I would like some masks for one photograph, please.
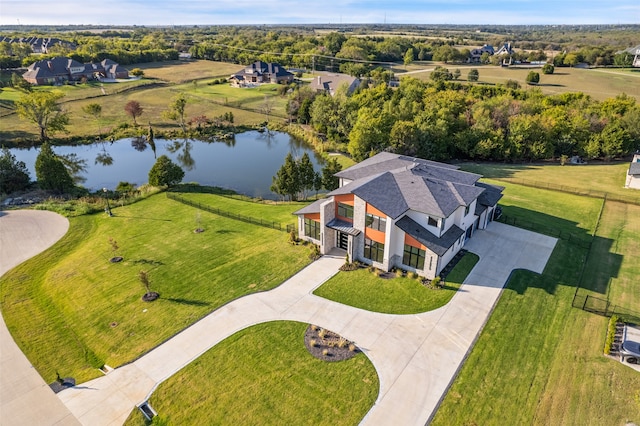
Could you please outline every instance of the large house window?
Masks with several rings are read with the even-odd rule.
[[[464,214],[465,218],[469,213],[470,207],[468,204],[466,207],[465,205],[465,210]]]
[[[306,218],[304,219],[305,235],[314,239],[319,240],[320,238],[320,223],[311,219]]]
[[[342,203],[338,203],[338,215],[346,218],[353,219],[354,214],[354,210],[353,206]]]
[[[384,258],[384,243],[381,243],[365,238],[364,243],[365,243],[364,250],[364,257],[373,261],[377,262],[382,263]]]
[[[404,249],[403,264],[413,267],[420,270],[424,270],[425,254],[425,250],[405,244]]]
[[[428,225],[436,227],[438,226],[438,220],[429,216],[428,219]]]
[[[384,218],[371,214],[367,213],[366,216],[366,227],[376,230],[380,231],[385,232],[386,228],[386,218]]]

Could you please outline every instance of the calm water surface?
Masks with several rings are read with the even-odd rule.
[[[185,172],[184,182],[197,182],[202,185],[217,186],[233,190],[250,196],[274,199],[279,197],[269,190],[272,178],[284,162],[285,155],[290,152],[298,159],[307,151],[317,172],[321,170],[322,159],[314,154],[313,150],[301,141],[285,133],[277,132],[262,133],[255,131],[236,134],[234,139],[226,142],[205,142],[194,140],[169,140],[155,139],[156,156],[166,155],[182,167]],[[81,146],[56,146],[52,149],[58,154],[63,155],[76,153],[77,157],[86,160],[87,171],[79,174],[87,180],[81,185],[93,191],[105,188],[114,189],[121,180],[139,185],[148,182],[148,173],[155,162],[154,152],[149,145],[144,143],[136,145],[135,140],[128,138],[111,143],[107,142]],[[34,164],[40,149],[11,149],[13,154],[27,165],[32,181],[36,178]],[[97,161],[101,158],[112,158],[112,163],[108,165]]]

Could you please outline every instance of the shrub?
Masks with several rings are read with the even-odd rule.
[[[329,352],[328,349],[323,349],[322,354],[324,356],[328,356]]]
[[[309,343],[311,347],[316,347],[317,343],[318,342],[314,339],[311,339]]]
[[[441,278],[440,276],[436,276],[432,281],[431,284],[435,287],[440,287],[441,285]]]
[[[542,68],[542,73],[545,74],[553,74],[555,69],[554,65],[549,63],[546,63]]]
[[[517,81],[509,79],[505,84],[506,87],[510,89],[514,89],[515,90],[520,89],[521,86],[520,85]]]
[[[171,161],[166,155],[163,155],[158,158],[156,162],[149,172],[149,184],[155,186],[172,186],[178,184],[183,178],[185,173],[179,166]]]
[[[324,339],[326,335],[326,330],[322,328],[318,331],[318,336],[322,339]]]
[[[534,71],[530,71],[527,76],[525,81],[526,81],[527,84],[532,85],[538,84],[540,80],[540,75],[539,73]]]
[[[609,355],[611,351],[614,342],[616,330],[616,325],[620,317],[613,315],[609,321],[605,343],[604,350],[605,355]]]
[[[347,340],[345,338],[341,337],[340,338],[338,342],[338,347],[340,348],[344,348],[346,346],[347,342]]]
[[[355,352],[356,351],[356,347],[355,344],[351,343],[350,345],[349,343],[349,349],[351,352]]]
[[[415,279],[416,279],[420,276],[415,272],[411,272],[410,274],[410,278]]]
[[[318,326],[314,325],[311,325],[311,329],[312,331],[316,331],[318,330]]]
[[[142,69],[138,68],[135,68],[131,70],[130,74],[137,77],[141,77],[144,76],[144,72]]]

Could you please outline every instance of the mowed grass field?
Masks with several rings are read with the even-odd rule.
[[[16,342],[46,381],[54,381],[57,370],[61,375],[75,377],[79,383],[102,374],[96,369],[104,363],[116,367],[134,359],[225,303],[246,294],[273,288],[309,263],[309,247],[290,245],[287,233],[218,216],[189,207],[159,194],[129,206],[113,208],[114,218],[102,213],[71,218],[70,229],[66,236],[52,248],[8,273],[0,280],[0,300],[3,316]],[[141,269],[148,272],[152,290],[160,293],[160,299],[149,304],[141,300],[145,290],[137,277]],[[268,216],[272,206],[255,203],[247,213],[255,217]],[[114,255],[108,239],[115,239],[120,248]],[[108,260],[116,254],[125,257],[122,263],[112,263]],[[218,195],[208,195],[208,203],[215,206]],[[206,231],[197,235],[192,231],[199,226]],[[289,215],[301,206],[289,205]],[[238,204],[249,204],[235,199]]]
[[[465,81],[470,69],[477,69],[479,73],[479,81],[473,84],[503,84],[510,80],[514,80],[520,83],[523,88],[530,87],[526,83],[526,76],[532,70],[540,73],[540,82],[537,86],[544,94],[557,94],[567,92],[582,92],[597,100],[604,100],[624,93],[635,98],[640,101],[640,73],[631,70],[605,69],[587,69],[563,67],[555,69],[554,74],[544,75],[539,68],[528,68],[504,67],[489,65],[475,65],[434,63],[423,72],[414,72],[405,75],[424,80],[429,80],[432,69],[439,65],[452,71],[458,69],[462,72],[459,81]]]
[[[159,419],[173,425],[285,425],[356,425],[370,409],[378,396],[379,380],[372,364],[362,352],[347,361],[325,362],[312,357],[304,346],[304,335],[307,324],[279,321],[254,326],[236,333],[211,349],[159,386],[150,399],[150,404],[158,413]],[[135,408],[125,425],[130,426],[146,424],[139,410]]]
[[[552,164],[516,164],[494,163],[463,163],[459,164],[463,170],[480,174],[487,178],[501,180],[514,183],[535,184],[542,186],[546,184],[565,187],[568,192],[577,189],[585,192],[590,191],[619,195],[631,199],[635,199],[640,203],[640,191],[629,189],[624,187],[626,177],[630,162],[623,161],[609,163],[598,162],[582,165],[568,165],[562,166],[558,163]]]
[[[613,276],[608,288],[599,289],[627,306],[638,306],[637,266],[640,262],[636,241],[638,223],[636,206],[606,202],[597,236],[591,256],[584,246],[560,239],[543,274],[539,275],[526,271],[515,271],[480,337],[433,419],[432,425],[488,425],[521,424],[548,425],[573,424],[606,425],[640,421],[640,374],[602,354],[608,319],[571,307],[573,296],[580,279],[583,262],[589,261],[584,274],[588,283],[594,271],[603,270]],[[550,227],[563,226],[589,237],[593,233],[602,201],[558,192],[507,184],[502,202],[505,212]],[[608,255],[619,260],[607,260]]]
[[[161,129],[179,129],[178,123],[164,118],[163,113],[168,110],[171,100],[179,94],[184,94],[187,99],[185,114],[186,118],[205,115],[209,120],[231,111],[236,125],[254,126],[268,120],[280,122],[285,115],[286,98],[277,95],[278,85],[268,84],[253,88],[234,88],[227,83],[212,85],[206,84],[220,77],[227,77],[232,73],[241,69],[242,65],[205,61],[185,62],[175,62],[132,65],[127,68],[132,69],[137,66],[144,69],[146,78],[122,83],[91,83],[56,87],[44,86],[35,90],[60,90],[66,95],[61,101],[64,110],[69,113],[68,136],[76,136],[90,140],[96,139],[99,132],[106,133],[123,124],[133,126],[133,119],[124,112],[125,105],[132,100],[139,102],[144,111],[137,121],[143,133],[149,124]],[[11,113],[11,105],[24,94],[9,87],[0,93],[0,140],[13,141],[22,139],[37,140],[39,136],[38,127],[33,123],[20,119],[15,113]],[[102,115],[97,119],[84,113],[82,108],[92,102],[102,105]],[[263,111],[266,98],[272,110],[268,118]]]

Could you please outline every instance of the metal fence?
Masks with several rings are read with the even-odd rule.
[[[587,189],[578,188],[569,186],[546,182],[542,182],[538,181],[519,178],[492,178],[492,179],[524,186],[550,190],[594,198],[603,199],[629,204],[640,205],[640,196],[631,194],[627,196],[625,195]]]
[[[621,307],[610,303],[609,300],[576,292],[573,299],[572,304],[573,307],[577,308],[600,315],[607,316],[618,315],[623,321],[636,323],[640,323],[640,312]]]
[[[234,213],[193,201],[171,192],[166,192],[168,198],[179,202],[217,215],[244,222],[289,233],[296,230],[296,226],[292,224],[282,224],[278,222],[270,221]]]

